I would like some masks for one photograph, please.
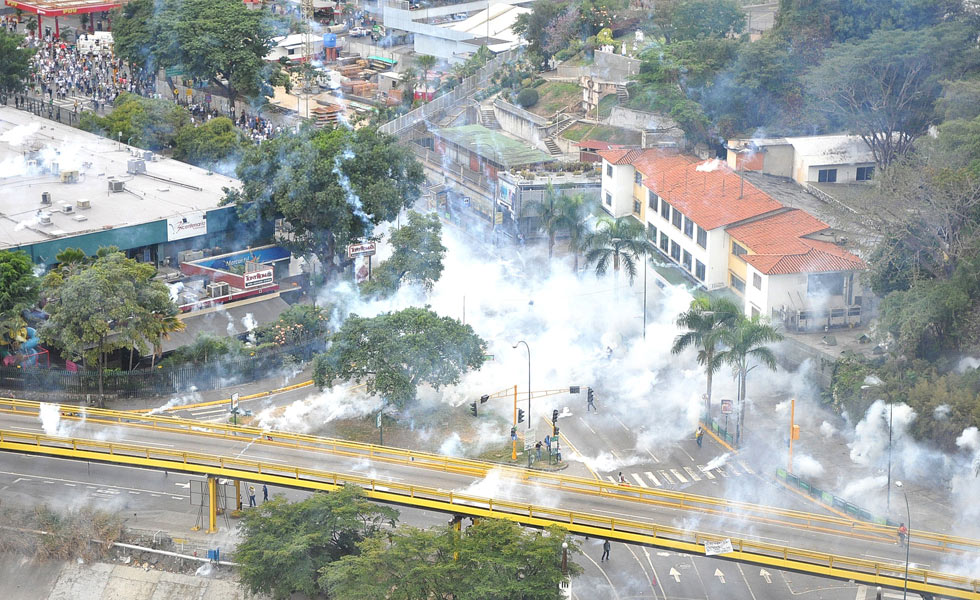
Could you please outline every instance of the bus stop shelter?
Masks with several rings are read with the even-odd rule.
[[[42,34],[42,21],[44,17],[55,18],[55,38],[60,36],[58,17],[68,15],[77,15],[89,13],[105,12],[122,6],[126,0],[32,0],[28,1],[14,0],[5,0],[6,5],[24,12],[37,15],[38,36]]]

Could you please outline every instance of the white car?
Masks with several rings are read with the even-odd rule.
[[[367,36],[368,32],[365,28],[359,27],[355,27],[349,30],[349,37],[362,37]]]

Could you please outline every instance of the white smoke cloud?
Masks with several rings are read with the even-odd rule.
[[[80,420],[62,420],[59,404],[41,402],[39,408],[39,413],[38,417],[41,422],[44,433],[49,436],[56,437],[72,437],[75,431],[85,423],[85,410],[81,409]]]
[[[323,424],[342,419],[347,419],[365,416],[380,409],[382,404],[381,399],[377,397],[370,397],[360,392],[338,387],[311,394],[304,399],[293,402],[283,408],[271,407],[263,410],[256,415],[259,428],[304,433],[316,433]]]

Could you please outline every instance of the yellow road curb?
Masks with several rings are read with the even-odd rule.
[[[271,390],[238,397],[240,402],[269,396],[273,394],[299,389],[313,385],[312,379],[299,383]],[[189,404],[179,405],[160,411],[161,413],[187,409],[199,408],[231,403],[231,397],[225,399]],[[158,409],[137,409],[128,412],[139,413],[148,413]]]

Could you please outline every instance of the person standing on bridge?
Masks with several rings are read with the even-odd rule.
[[[908,530],[907,530],[904,521],[900,526],[897,531],[898,535],[899,544],[904,546]]]
[[[248,492],[249,498],[249,507],[256,507],[256,492],[254,486],[249,486]]]
[[[608,561],[611,547],[609,540],[608,539],[603,542],[603,552],[600,561]]]
[[[262,488],[263,494],[263,501],[264,503],[268,501],[269,499],[268,493],[268,489],[266,484],[263,484]]]

